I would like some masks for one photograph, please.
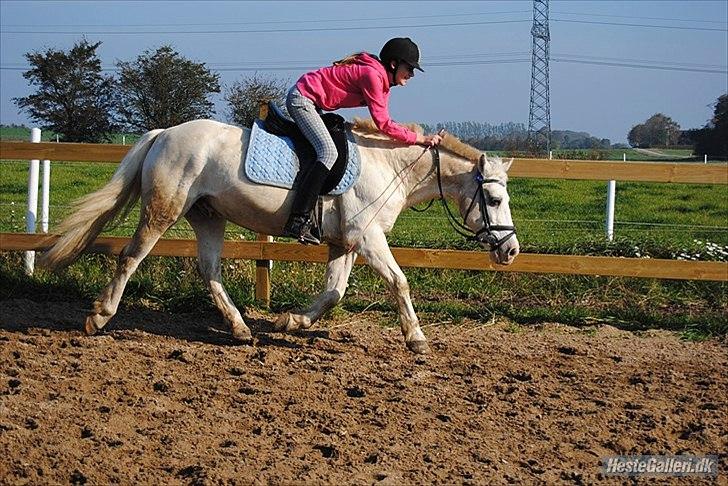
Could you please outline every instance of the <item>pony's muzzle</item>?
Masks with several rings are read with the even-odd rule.
[[[504,265],[510,265],[515,259],[520,252],[520,247],[517,239],[515,235],[494,250],[490,252],[491,259],[497,264]]]

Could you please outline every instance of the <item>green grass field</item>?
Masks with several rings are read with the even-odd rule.
[[[30,128],[4,125],[0,127],[0,140],[5,141],[30,141]],[[110,143],[117,144],[124,144],[131,145],[139,139],[139,135],[128,133],[119,133],[113,135]],[[56,133],[49,130],[41,130],[41,142],[56,142]]]
[[[604,223],[606,183],[595,181],[570,181],[515,178],[509,184],[512,212],[524,251],[546,253],[635,255],[670,258],[682,252],[701,254],[700,259],[712,259],[711,255],[702,250],[707,242],[728,247],[728,198],[722,185],[659,184],[626,182],[617,184],[615,242],[605,242]],[[99,188],[109,180],[115,169],[115,164],[68,163],[52,163],[51,176],[51,229],[69,212],[72,201]],[[475,248],[450,229],[441,206],[433,205],[426,213],[404,211],[389,238],[393,245],[444,248]],[[25,231],[25,221],[28,162],[6,162],[0,164],[0,231]],[[134,231],[139,211],[133,211],[126,220],[107,234],[128,236]],[[180,222],[170,230],[169,237],[193,237],[186,222]],[[228,236],[232,238],[253,237],[247,230],[229,224]]]
[[[494,316],[504,316],[520,324],[554,321],[583,326],[606,323],[625,329],[665,328],[681,331],[686,337],[701,338],[728,333],[728,302],[725,283],[619,278],[416,269],[406,269],[417,311],[424,323],[456,323],[466,318],[486,322]],[[509,184],[512,212],[524,252],[718,260],[728,260],[728,197],[724,186],[617,182],[615,241],[606,242],[603,229],[606,182],[527,179],[513,179]],[[25,277],[17,251],[0,254],[0,293],[5,296],[29,296],[42,299],[65,298],[70,294],[89,301],[106,285],[114,267],[114,259],[98,255],[86,255],[64,272]],[[194,259],[151,257],[144,262],[127,287],[123,305],[185,311],[213,306],[196,272]],[[115,169],[115,164],[67,163],[52,164],[51,229],[70,211],[70,202],[106,184]],[[389,239],[393,246],[476,249],[451,230],[438,204],[424,213],[403,212]],[[303,305],[322,288],[324,265],[276,262],[273,268],[273,311]],[[0,231],[24,232],[28,162],[4,162],[0,162]],[[394,306],[380,278],[364,266],[353,270],[347,297],[334,312],[356,312],[364,309],[387,311],[386,319],[394,320]],[[254,264],[247,261],[225,260],[223,264],[224,281],[238,307],[258,305],[253,300]],[[138,216],[136,209],[116,228],[105,234],[129,236],[133,232]],[[189,227],[183,220],[167,233],[167,238],[193,238]],[[254,238],[251,232],[228,224],[227,238]]]

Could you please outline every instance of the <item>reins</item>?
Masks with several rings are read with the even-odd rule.
[[[430,147],[425,147],[418,157],[398,172],[397,175],[399,179],[399,183],[397,185],[390,193],[384,201],[375,212],[368,222],[360,232],[360,235],[364,234],[366,230],[376,218],[379,213],[386,205],[389,200],[396,191],[403,183],[406,178],[402,175],[405,171],[409,172],[406,175],[411,172],[415,165],[427,151]],[[394,182],[395,179],[392,180],[377,198],[366,207],[368,207],[381,198]],[[356,244],[352,243],[347,249],[348,252],[352,252]]]

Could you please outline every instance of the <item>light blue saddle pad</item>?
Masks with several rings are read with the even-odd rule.
[[[291,189],[299,168],[299,161],[293,147],[293,142],[287,137],[280,137],[264,131],[261,120],[255,120],[252,129],[248,148],[245,160],[245,175],[253,182],[265,185]],[[358,148],[349,132],[348,137],[348,163],[342,179],[328,195],[340,195],[350,188],[353,183],[358,179],[360,172],[360,159]]]

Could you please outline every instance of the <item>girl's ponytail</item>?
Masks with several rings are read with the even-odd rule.
[[[357,52],[359,53],[354,53],[342,59],[333,62],[334,67],[335,66],[342,65],[354,64],[359,56],[360,56],[366,52]]]

